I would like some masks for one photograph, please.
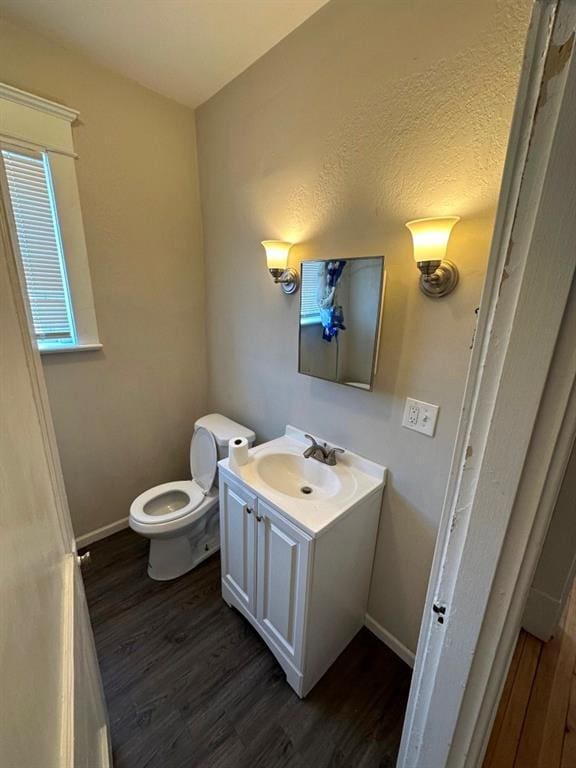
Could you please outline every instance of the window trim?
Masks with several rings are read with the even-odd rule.
[[[74,149],[71,125],[80,116],[77,111],[7,85],[0,82],[0,144],[3,148],[26,152],[38,152],[47,156],[62,240],[66,271],[76,334],[76,344],[41,348],[36,344],[41,355],[97,350],[102,348],[98,332],[75,164],[77,156]],[[12,212],[2,161],[0,156],[0,172],[3,177],[2,187],[8,210]]]

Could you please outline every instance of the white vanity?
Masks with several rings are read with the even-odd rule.
[[[307,694],[344,649],[364,623],[386,469],[347,451],[338,455],[338,464],[330,467],[313,458],[304,458],[303,453],[310,444],[301,431],[288,426],[285,435],[250,450],[248,462],[239,468],[227,459],[220,462],[220,522],[223,599],[236,608],[249,620],[265,641],[285,672],[289,683],[301,698]]]

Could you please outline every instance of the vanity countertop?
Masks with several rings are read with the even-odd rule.
[[[301,430],[287,425],[285,435],[257,446],[249,450],[247,463],[239,467],[228,459],[220,460],[219,466],[248,486],[259,496],[277,508],[301,528],[314,537],[329,528],[337,519],[351,510],[361,501],[382,489],[386,478],[386,468],[347,450],[342,454],[338,454],[336,466],[330,467],[312,458],[304,459],[303,452],[310,444]],[[319,443],[326,441],[315,436]]]

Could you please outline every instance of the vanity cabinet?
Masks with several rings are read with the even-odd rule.
[[[222,593],[227,604],[238,609],[260,634],[285,671],[289,683],[301,698],[306,695],[364,624],[381,500],[381,490],[365,499],[321,534],[314,536],[300,527],[227,468],[220,465],[220,502]]]

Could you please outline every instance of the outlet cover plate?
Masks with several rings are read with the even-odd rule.
[[[434,436],[439,408],[439,406],[421,401],[411,398],[407,398],[402,422],[402,426],[414,430],[431,437]]]

